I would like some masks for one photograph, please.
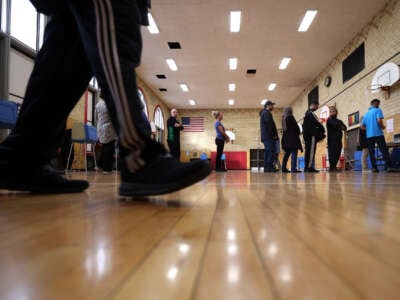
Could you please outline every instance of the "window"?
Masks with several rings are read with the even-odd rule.
[[[37,14],[36,10],[28,0],[11,0],[11,15],[10,34],[17,39],[23,43],[36,50],[37,26]]]
[[[95,95],[92,91],[88,90],[87,93],[86,113],[86,123],[89,124],[93,125],[94,124],[94,120],[95,102]]]
[[[8,9],[7,4],[7,0],[1,0],[1,31],[6,32],[7,22],[7,13]]]
[[[309,92],[308,97],[308,106],[310,106],[311,102],[315,101],[319,102],[319,89],[317,85],[316,87],[315,87]]]
[[[155,140],[160,143],[163,143],[164,141],[164,118],[162,110],[160,107],[161,106],[157,106],[154,113],[154,121],[156,129],[156,131]]]
[[[38,39],[39,37],[38,45],[38,49],[40,49],[43,43],[45,27],[46,25],[46,16],[42,14],[40,14],[39,17],[39,26]]]
[[[139,88],[138,90],[138,94],[141,101],[143,105],[143,111],[147,118],[148,118],[147,104],[145,100],[144,96],[141,90]]]
[[[365,67],[365,52],[364,43],[363,43],[356,49],[343,61],[342,66],[343,83],[344,83],[349,80],[364,69]]]

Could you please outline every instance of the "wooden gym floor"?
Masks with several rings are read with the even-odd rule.
[[[92,186],[85,193],[44,196],[0,191],[0,299],[183,299],[295,299],[341,300],[348,299],[400,299],[400,174],[392,173],[368,174],[359,172],[304,174],[260,174],[247,171],[233,171],[226,173],[212,173],[209,178],[198,184],[173,194],[134,201],[117,197],[118,177],[114,174],[108,175],[87,173]],[[72,178],[86,178],[85,173],[71,173]]]

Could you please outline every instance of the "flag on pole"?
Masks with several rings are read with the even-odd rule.
[[[182,124],[184,128],[184,132],[204,132],[204,117],[182,117]]]

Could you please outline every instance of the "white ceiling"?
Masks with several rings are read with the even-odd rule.
[[[267,98],[276,102],[279,107],[291,104],[303,90],[330,62],[344,47],[384,6],[388,0],[159,0],[152,0],[151,12],[160,30],[160,34],[151,35],[146,28],[142,28],[144,45],[141,65],[137,70],[139,76],[171,107],[186,108],[259,108],[261,100]],[[318,9],[318,15],[307,32],[301,33],[296,30],[307,9]],[[231,10],[242,10],[242,24],[240,33],[231,33],[229,29],[229,15]],[[230,71],[228,67],[228,58],[233,56],[238,57],[239,62],[237,71]],[[287,69],[283,71],[278,69],[280,61],[285,55],[293,58]],[[165,62],[165,58],[174,58],[179,68],[176,72],[171,71]],[[182,49],[177,50],[169,49],[167,42],[180,42]],[[275,82],[279,85],[272,93],[266,89],[270,82]],[[187,83],[190,91],[186,93],[179,88],[179,82]],[[257,73],[253,78],[246,75],[246,69],[256,69]],[[231,82],[236,84],[236,92],[228,92],[228,86]],[[195,99],[197,106],[189,106],[188,99]],[[168,79],[158,79],[155,74],[165,74]],[[233,107],[228,105],[229,98],[236,100]],[[160,92],[158,88],[166,88],[168,92]]]

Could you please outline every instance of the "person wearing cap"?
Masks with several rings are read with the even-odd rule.
[[[385,169],[388,171],[396,171],[392,168],[392,164],[384,136],[383,131],[385,128],[383,121],[384,118],[382,110],[379,107],[380,103],[379,99],[376,98],[371,101],[369,109],[362,119],[361,129],[366,130],[366,134],[368,145],[371,163],[373,172],[379,172],[376,162],[375,153],[375,145],[377,144],[383,156],[385,163]]]
[[[315,162],[315,157],[317,142],[321,141],[325,136],[325,130],[323,126],[314,112],[318,109],[319,105],[318,101],[312,101],[305,115],[303,122],[303,136],[305,144],[305,165],[304,172],[320,172],[314,168]]]
[[[268,100],[265,104],[263,109],[260,113],[260,118],[261,140],[263,143],[265,148],[264,155],[264,172],[276,172],[277,170],[273,167],[273,163],[275,158],[276,152],[275,146],[278,139],[278,134],[277,130],[276,125],[273,118],[272,113],[275,103]]]

